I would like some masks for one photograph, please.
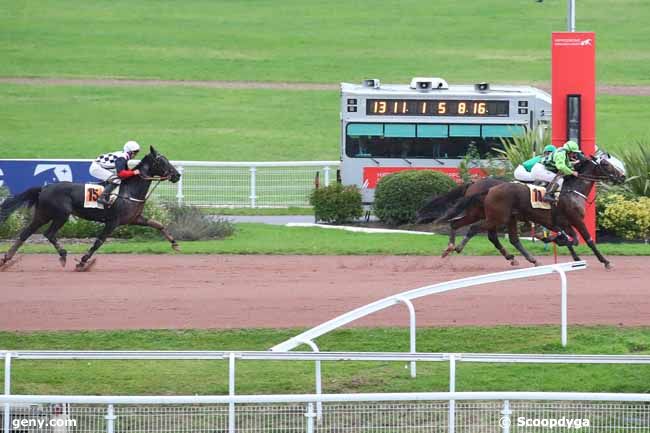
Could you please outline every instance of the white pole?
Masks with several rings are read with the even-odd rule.
[[[183,174],[184,170],[183,166],[179,166],[178,165],[177,170],[181,176],[177,184],[177,192],[176,196],[178,204],[178,206],[182,206],[184,197],[183,192]]]
[[[315,366],[316,394],[321,396],[322,392],[322,388],[321,365],[321,360],[315,361]],[[307,340],[302,343],[309,345],[311,349],[315,352],[320,352],[318,347],[312,340]],[[322,417],[322,402],[318,401],[316,405],[317,418],[319,421]]]
[[[255,208],[256,206],[256,168],[257,167],[254,166],[250,167],[250,202],[251,208]]]
[[[562,346],[566,348],[567,342],[567,281],[566,274],[563,269],[558,266],[553,266],[555,271],[559,273],[561,281],[561,338]]]
[[[449,388],[450,392],[455,392],[456,361],[456,356],[452,353],[449,358],[449,366],[450,370],[449,375]],[[455,400],[449,400],[448,426],[448,433],[455,433]]]
[[[324,182],[325,186],[329,186],[330,180],[330,168],[329,166],[325,166],[323,169],[324,173]]]
[[[106,426],[106,432],[109,433],[114,433],[114,421],[116,417],[114,413],[114,405],[109,403],[108,407],[107,414],[105,417],[106,421],[107,421]]]
[[[11,393],[11,353],[6,353],[4,361],[4,395],[9,396]],[[10,403],[4,403],[4,414],[3,418],[4,430],[5,433],[10,433]]]
[[[416,347],[416,317],[414,307],[411,301],[405,298],[399,297],[399,301],[405,304],[409,310],[410,322],[410,354],[417,354]],[[416,362],[412,360],[410,364],[411,368],[411,377],[414,378],[416,377]]]
[[[568,0],[567,7],[568,7],[567,18],[567,28],[569,32],[575,32],[575,0]]]
[[[235,393],[235,355],[232,351],[229,355],[229,395],[234,397]],[[228,429],[229,433],[235,433],[235,405],[232,401],[229,404],[229,425]]]

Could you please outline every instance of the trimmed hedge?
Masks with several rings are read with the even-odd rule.
[[[393,226],[414,222],[416,218],[416,211],[423,205],[424,201],[435,195],[444,194],[458,185],[448,176],[442,173],[429,170],[406,170],[383,177],[379,182],[375,192],[374,213],[384,223]]]
[[[314,209],[315,220],[339,224],[360,218],[363,214],[362,198],[359,189],[355,186],[344,186],[336,182],[335,184],[315,189],[311,193],[309,200]]]
[[[644,240],[647,242],[650,238],[650,197],[643,197],[627,198],[619,194],[607,194],[601,201],[602,210],[599,214],[599,226],[625,239],[632,240]]]

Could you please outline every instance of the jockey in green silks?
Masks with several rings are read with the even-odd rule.
[[[518,165],[514,171],[514,175],[515,179],[525,182],[532,182],[537,180],[534,175],[533,170],[536,164],[541,164],[542,160],[551,154],[556,150],[555,146],[550,144],[545,146],[543,150],[543,154],[535,156],[532,158],[523,162],[522,164]]]
[[[547,202],[555,203],[556,201],[554,194],[562,185],[565,176],[571,175],[578,176],[578,174],[574,169],[573,164],[578,161],[582,153],[577,143],[573,141],[567,141],[562,147],[558,149],[551,155],[543,160],[543,165],[545,169],[546,180],[552,175],[553,177],[550,182],[543,200]]]

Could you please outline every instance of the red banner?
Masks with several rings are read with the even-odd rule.
[[[579,131],[579,144],[583,152],[587,155],[592,155],[595,151],[595,32],[554,32],[552,36],[552,141],[555,146],[562,146],[568,139],[568,111],[567,102],[568,96],[578,97],[580,102],[579,117],[580,126]],[[595,241],[595,204],[587,205],[585,220],[591,236]],[[595,187],[589,197],[589,203],[593,203],[595,192]]]
[[[378,182],[381,178],[390,174],[407,170],[426,170],[442,172],[446,174],[459,184],[463,183],[459,171],[458,167],[364,167],[363,174],[363,187],[367,189],[375,189]],[[481,168],[470,168],[469,172],[472,178],[479,178],[486,175]]]

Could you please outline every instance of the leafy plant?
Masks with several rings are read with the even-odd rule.
[[[636,195],[641,196],[650,197],[650,144],[646,141],[637,141],[636,144],[626,148],[621,152],[621,158],[625,166],[628,179],[625,184],[626,188]]]
[[[521,135],[516,135],[512,137],[502,137],[500,140],[503,145],[504,149],[493,148],[494,151],[503,155],[508,161],[512,168],[516,167],[525,161],[533,157],[536,153],[540,153],[545,145],[549,144],[551,140],[550,133],[550,129],[539,126],[532,129],[526,127]]]
[[[422,205],[424,201],[434,195],[444,194],[458,185],[448,176],[442,173],[428,170],[407,170],[392,174],[381,179],[378,184],[375,193],[374,212],[377,217],[386,224],[394,226],[414,222],[416,217],[416,212]]]
[[[180,206],[174,203],[169,203],[164,206],[169,215],[170,222],[167,226],[168,231],[177,240],[191,240],[222,239],[231,235],[234,233],[234,226],[228,219],[214,215],[207,215],[202,212],[200,208],[193,206]]]
[[[314,213],[316,221],[332,222],[338,224],[357,219],[361,217],[363,213],[362,198],[359,189],[355,186],[343,186],[339,182],[325,187],[318,188],[313,190],[310,196],[310,203],[314,208]]]

